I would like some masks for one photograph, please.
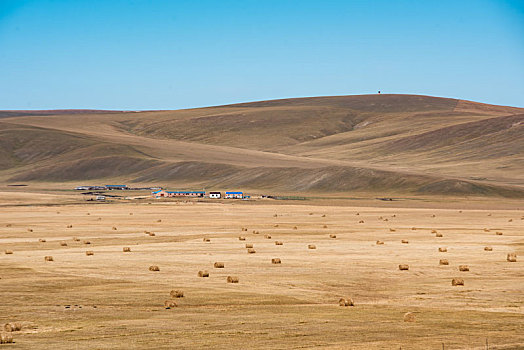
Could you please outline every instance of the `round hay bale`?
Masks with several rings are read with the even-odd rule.
[[[250,247],[247,251],[248,254],[252,254],[256,253],[255,249],[251,248]]]
[[[334,234],[330,234],[329,237],[333,239],[337,238],[338,237]]]
[[[10,344],[14,342],[13,337],[11,334],[7,333],[3,334],[0,334],[0,344]]]
[[[295,226],[294,225],[293,230],[297,230],[298,228],[299,227]]]
[[[487,228],[484,228],[484,232],[489,232],[491,231]]]
[[[158,224],[159,223],[163,221],[160,219],[157,220]]]
[[[156,236],[156,234],[152,232],[149,232],[148,235],[152,237]]]
[[[469,266],[467,265],[459,265],[459,271],[465,272],[469,271]]]
[[[249,230],[246,228],[242,228],[242,232],[243,231],[247,232]]]
[[[453,278],[451,284],[452,282],[452,286],[463,286],[464,284],[464,280],[461,278]]]
[[[447,252],[447,248],[445,247],[439,247],[438,250],[438,252]]]
[[[438,232],[435,230],[431,230],[432,235],[433,234],[436,234]]]
[[[183,298],[184,296],[184,292],[181,290],[171,290],[170,293],[171,298]]]
[[[313,215],[315,213],[311,212],[310,211],[309,215]]]
[[[354,306],[354,303],[352,299],[352,298],[347,297],[349,298],[340,298],[339,301],[339,306],[347,307],[350,306]]]
[[[202,270],[198,271],[198,277],[209,277],[209,272],[206,270]]]
[[[496,235],[503,235],[503,233],[498,231],[497,230]]]
[[[360,220],[359,223],[360,224],[364,223],[364,220]]]
[[[73,237],[73,241],[80,241],[80,239],[76,237]]]
[[[210,238],[204,237],[203,240],[203,242],[210,242]]]
[[[148,234],[149,236],[150,232],[150,231],[145,230],[144,233],[144,234]]]
[[[411,230],[417,230],[417,228],[416,227],[412,227]]]
[[[387,218],[386,218],[382,221],[386,221],[386,222],[390,220]]]
[[[247,239],[245,237],[241,236],[240,235],[238,239],[241,241],[245,241]]]
[[[384,242],[379,240],[377,240],[376,243],[376,245],[384,245]]]
[[[399,264],[398,266],[399,270],[403,271],[408,270],[409,270],[409,265],[407,264]]]
[[[149,271],[153,271],[155,272],[160,270],[158,266],[154,265],[153,265],[149,267]]]
[[[66,226],[68,227],[66,228],[70,228],[74,227],[70,224]]]
[[[39,239],[39,242],[44,243],[46,242],[46,239]]]
[[[396,229],[390,228],[389,227],[389,231],[392,232],[396,232]]]
[[[267,234],[263,236],[265,237],[263,238],[270,239],[271,239],[271,235]]]
[[[89,240],[85,240],[84,239],[83,244],[88,245],[92,244],[91,243]]]
[[[22,328],[22,324],[19,322],[9,322],[11,323],[6,323],[4,326],[4,330],[7,332],[11,332],[20,331]]]
[[[408,312],[404,314],[403,318],[404,322],[414,322],[416,321],[416,317],[414,313],[412,312]]]
[[[6,224],[6,227],[12,227],[12,224]]]
[[[275,229],[276,228],[280,226],[277,224],[274,225]]]
[[[508,253],[507,256],[507,261],[510,262],[517,262],[517,254],[515,253]]]
[[[61,243],[60,241],[60,246],[67,246],[67,243],[62,241]]]
[[[214,264],[214,268],[224,268],[225,266],[224,262],[215,262]]]
[[[239,278],[236,276],[228,276],[227,279],[227,283],[239,283]]]
[[[54,258],[51,256],[45,256],[44,260],[47,261],[54,261]]]
[[[29,228],[26,230],[29,232],[33,232],[33,229]]]
[[[436,237],[442,237],[444,236],[440,233],[436,233],[435,236]]]
[[[112,229],[113,230],[117,230],[117,228],[113,226]]]
[[[309,246],[308,244],[308,249],[316,249],[316,246],[312,244],[310,244]]]
[[[272,258],[271,263],[274,264],[281,264],[281,259],[279,258]]]
[[[283,242],[281,241],[275,241],[275,245],[283,245]]]
[[[253,244],[251,243],[247,243],[246,245],[245,243],[245,248],[253,248]]]
[[[410,243],[409,242],[408,240],[403,240],[405,239],[401,240],[401,243],[406,244]]]
[[[329,227],[327,225],[323,225],[323,228],[326,229]]]
[[[94,252],[92,251],[86,251],[86,256],[90,256],[94,255]]]
[[[440,265],[449,265],[449,261],[446,259],[440,259],[439,264]]]
[[[164,305],[165,309],[169,309],[174,308],[178,306],[176,302],[173,300],[166,300],[164,303]]]
[[[123,252],[131,252],[131,248],[129,247],[123,247]]]
[[[513,220],[514,219],[509,219],[508,222],[512,222]]]
[[[324,214],[320,217],[326,217],[326,214]]]
[[[485,246],[484,249],[484,251],[492,251],[493,249],[493,248],[489,246]]]
[[[12,250],[11,250],[5,250],[5,254],[9,255],[14,253],[13,252]]]

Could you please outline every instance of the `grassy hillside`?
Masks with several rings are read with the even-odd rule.
[[[360,191],[387,193],[422,193],[437,194],[522,196],[524,192],[524,109],[496,106],[452,99],[409,95],[363,95],[275,100],[205,108],[175,111],[122,112],[106,111],[62,111],[0,112],[0,181],[53,181],[114,180],[145,183],[152,182],[175,186],[191,185],[204,187],[261,189],[265,191],[314,192],[326,193]]]

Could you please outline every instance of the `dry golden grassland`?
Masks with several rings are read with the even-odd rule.
[[[234,348],[277,349],[302,348],[350,349],[443,349],[485,349],[487,339],[491,349],[522,349],[524,345],[524,211],[516,209],[500,209],[498,200],[491,200],[491,209],[459,210],[455,207],[431,209],[343,206],[263,201],[252,203],[234,201],[221,203],[177,202],[42,205],[22,206],[22,195],[0,207],[0,322],[21,322],[22,329],[11,333],[16,344],[0,345],[20,349],[111,349]],[[339,306],[340,298],[353,299],[354,306]],[[452,278],[462,278],[465,286],[452,286]],[[507,253],[517,253],[517,262],[507,262]],[[170,291],[183,290],[183,297],[171,298]],[[246,244],[253,244],[254,254],[247,254]],[[198,272],[208,270],[209,278],[198,277]],[[238,283],[227,283],[228,276],[238,277]],[[214,268],[214,262],[224,262],[224,268]],[[409,264],[409,270],[399,270],[399,264]],[[459,271],[459,265],[467,265],[470,271]],[[447,259],[450,265],[439,265],[440,259]],[[158,266],[160,271],[150,271],[150,266]],[[439,247],[446,247],[448,252],[439,252]],[[45,256],[52,256],[54,261],[45,261]],[[278,257],[281,264],[271,263]]]

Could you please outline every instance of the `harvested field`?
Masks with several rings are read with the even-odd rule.
[[[0,207],[0,249],[16,252],[8,255],[0,254],[0,293],[7,302],[0,305],[3,324],[18,321],[25,327],[13,334],[17,349],[50,348],[58,349],[127,348],[243,348],[248,341],[251,348],[264,349],[312,347],[330,349],[401,349],[442,348],[456,349],[483,348],[486,337],[493,348],[515,348],[524,343],[524,335],[516,330],[524,328],[524,309],[521,259],[509,263],[507,258],[524,254],[524,220],[507,220],[522,217],[522,210],[498,209],[496,203],[485,209],[423,209],[270,203],[154,203],[96,205],[78,204],[56,206]],[[265,235],[249,235],[248,240],[257,247],[256,254],[246,254],[246,242],[239,242],[238,230],[241,225],[258,228]],[[91,240],[96,255],[87,259],[84,240]],[[484,226],[505,232],[502,236],[483,231]],[[263,236],[270,235],[286,242],[280,246]],[[339,299],[349,306],[348,292],[355,307],[338,307]],[[404,322],[407,312],[417,316],[413,322]],[[459,272],[459,264],[468,264],[470,272]],[[158,233],[154,239],[143,233],[147,229]],[[399,263],[410,265],[408,271],[399,271]],[[450,266],[437,264],[444,255]],[[212,243],[202,243],[207,234],[212,235]],[[225,268],[213,269],[215,262],[223,263]],[[386,244],[376,246],[377,238],[385,239]],[[80,242],[70,240],[73,235],[83,238]],[[444,234],[436,239],[433,229]],[[452,279],[465,284],[452,286]],[[444,254],[438,250],[444,246],[449,250]],[[37,241],[45,236],[47,245]],[[367,223],[357,225],[360,217]],[[381,216],[390,221],[376,220]]]

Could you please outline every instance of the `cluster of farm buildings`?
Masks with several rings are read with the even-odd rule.
[[[92,191],[132,190],[152,190],[151,195],[155,198],[173,198],[180,197],[201,198],[222,199],[220,198],[233,199],[244,199],[249,198],[249,196],[245,196],[243,192],[235,191],[227,191],[223,193],[218,191],[209,191],[211,192],[201,191],[183,190],[171,191],[164,189],[161,187],[149,187],[137,188],[129,187],[126,185],[111,185],[99,186],[83,185],[75,188],[75,190]]]

